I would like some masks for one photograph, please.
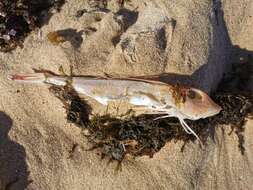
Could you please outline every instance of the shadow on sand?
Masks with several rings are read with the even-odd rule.
[[[27,171],[28,169],[26,162],[26,155],[25,148],[21,145],[14,141],[9,138],[8,134],[12,126],[12,120],[8,115],[1,111],[0,112],[0,190],[20,190],[25,189],[28,185],[29,181],[28,180],[29,172]]]

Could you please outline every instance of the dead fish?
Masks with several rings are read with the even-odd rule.
[[[146,114],[150,114],[163,115],[155,119],[174,117],[179,119],[181,125],[188,134],[193,134],[198,140],[199,138],[193,130],[189,127],[185,121],[185,119],[196,120],[216,115],[221,111],[221,107],[214,102],[205,92],[195,88],[169,85],[169,84],[157,81],[148,80],[137,78],[117,78],[105,77],[107,78],[92,76],[71,76],[73,77],[57,75],[50,72],[43,71],[38,73],[18,75],[9,75],[9,79],[14,81],[26,83],[43,83],[60,86],[71,85],[76,92],[80,95],[84,95],[94,99],[103,105],[108,105],[109,102],[124,100],[126,101],[137,109],[142,108]]]

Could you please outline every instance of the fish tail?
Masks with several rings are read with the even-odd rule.
[[[35,73],[31,74],[16,74],[8,75],[8,79],[13,81],[25,83],[44,83],[46,81],[46,77],[44,73]]]

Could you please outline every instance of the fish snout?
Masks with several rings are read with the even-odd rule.
[[[222,109],[219,105],[214,102],[213,102],[208,106],[208,110],[205,117],[202,118],[210,117],[216,115],[220,113]]]
[[[205,112],[202,117],[203,118],[210,117],[218,114],[222,110],[221,106],[220,106],[211,99],[206,93],[202,92],[201,95],[202,93],[202,103],[204,107],[205,105],[206,110],[205,108]]]

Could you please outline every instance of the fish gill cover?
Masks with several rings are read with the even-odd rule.
[[[8,52],[15,49],[18,46],[22,47],[23,42],[30,32],[38,27],[41,27],[45,21],[42,17],[46,17],[49,19],[51,14],[53,10],[60,11],[61,6],[64,4],[65,0],[1,0],[0,3],[0,51],[4,52]]]
[[[79,98],[78,94],[70,86],[60,87],[52,86],[50,90],[62,101],[66,109],[68,121],[74,123],[85,131],[85,135],[91,145],[91,150],[97,149],[102,158],[107,157],[111,160],[115,160],[121,163],[124,159],[126,155],[130,155],[134,157],[146,155],[151,157],[163,147],[168,142],[173,140],[175,141],[182,140],[184,143],[182,151],[186,143],[196,140],[195,136],[186,133],[181,126],[177,119],[173,118],[168,118],[160,120],[154,120],[155,116],[149,115],[147,116],[143,115],[136,117],[130,115],[123,119],[113,117],[109,115],[100,116],[95,115],[90,121],[88,115],[91,109],[85,101]],[[238,147],[243,155],[245,151],[244,144],[244,138],[243,134],[246,120],[250,116],[252,116],[253,104],[253,95],[248,90],[244,90],[249,78],[245,77],[251,73],[253,63],[250,56],[245,63],[235,65],[231,73],[225,76],[218,89],[212,96],[215,102],[221,106],[222,110],[218,115],[196,121],[186,121],[199,137],[204,145],[217,127],[222,127],[231,126],[231,133],[235,132],[238,137]]]

